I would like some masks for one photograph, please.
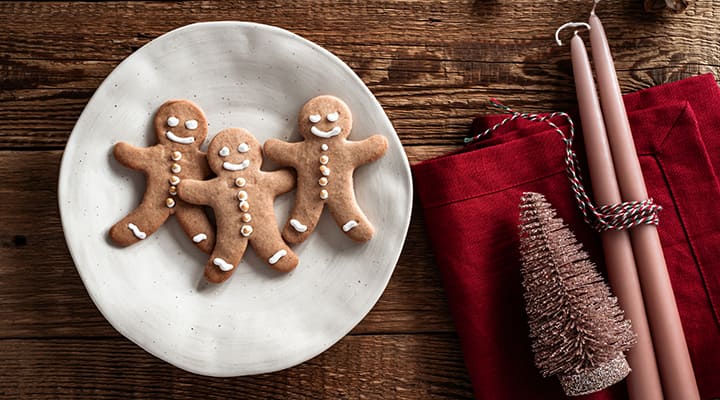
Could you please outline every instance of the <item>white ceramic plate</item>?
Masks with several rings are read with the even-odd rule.
[[[384,290],[398,260],[409,225],[412,197],[409,165],[393,127],[374,96],[348,66],[323,48],[285,30],[264,25],[238,22],[215,22],[189,25],[155,39],[122,62],[99,87],[79,119],[66,146],[59,178],[59,204],[65,236],[77,269],[93,301],[116,330],[152,354],[187,371],[210,376],[235,376],[270,372],[296,365],[321,353],[347,334],[371,309]],[[261,143],[271,137],[300,141],[295,121],[302,103],[319,94],[332,94],[345,100],[353,112],[354,127],[349,139],[359,140],[376,133],[387,137],[391,146],[383,159],[358,169],[355,174],[357,199],[378,231],[372,240],[361,245],[346,238],[325,211],[317,230],[304,244],[295,247],[301,263],[289,274],[275,273],[249,250],[231,279],[220,285],[201,284],[206,256],[190,243],[173,217],[150,238],[122,250],[108,241],[108,229],[137,205],[145,189],[142,174],[120,166],[111,155],[112,146],[120,140],[144,147],[155,143],[151,122],[153,113],[166,99],[189,98],[205,110],[211,127],[208,142],[223,127],[243,127],[253,132]],[[294,195],[281,196],[275,206],[279,224],[286,220]]]

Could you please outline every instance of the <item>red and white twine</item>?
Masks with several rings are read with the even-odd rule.
[[[555,130],[561,137],[565,145],[565,170],[577,203],[586,223],[599,232],[607,230],[624,230],[643,224],[650,224],[657,225],[659,221],[658,212],[663,208],[654,203],[652,198],[639,201],[629,201],[610,205],[596,206],[591,202],[583,185],[579,163],[575,152],[572,147],[575,134],[574,122],[570,116],[563,112],[556,112],[542,116],[535,114],[517,112],[491,98],[492,106],[513,114],[493,126],[478,134],[465,138],[465,144],[474,143],[505,125],[520,118],[535,122],[544,122]],[[569,123],[568,133],[563,132],[552,120],[556,117],[562,117]]]

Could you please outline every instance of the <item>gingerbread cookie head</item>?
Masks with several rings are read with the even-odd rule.
[[[197,148],[202,144],[206,137],[208,132],[208,126],[207,119],[204,113],[201,109],[191,102],[186,100],[171,100],[164,103],[157,111],[154,118],[154,126],[159,143],[164,144],[170,144],[172,143],[193,146]]]
[[[250,171],[259,170],[262,163],[262,153],[261,146],[252,134],[245,129],[237,128],[229,128],[221,131],[214,137],[209,146],[207,156],[208,162],[210,167],[216,175],[221,176],[243,170]]]
[[[321,95],[309,100],[302,108],[299,114],[298,121],[301,136],[306,140],[324,140],[336,137],[343,138],[347,138],[352,128],[352,115],[348,106],[341,100],[333,96],[325,95]]]

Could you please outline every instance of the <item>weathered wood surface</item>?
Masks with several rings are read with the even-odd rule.
[[[471,398],[472,394],[437,269],[425,233],[420,209],[415,207],[408,238],[394,276],[375,309],[344,339],[320,356],[292,369],[262,376],[233,379],[207,379],[183,372],[150,356],[115,332],[92,304],[76,272],[65,245],[57,209],[56,180],[62,150],[74,124],[95,89],[120,61],[160,34],[188,23],[215,20],[244,20],[282,26],[333,51],[356,71],[378,98],[394,124],[411,162],[427,159],[458,148],[473,116],[487,112],[484,105],[491,96],[524,110],[537,111],[573,108],[574,96],[568,49],[555,46],[552,39],[555,28],[566,21],[586,19],[590,2],[483,1],[351,1],[310,0],[301,2],[260,1],[184,2],[0,2],[0,247],[0,397],[13,399],[138,398],[178,399],[193,398]],[[627,92],[705,72],[720,74],[720,3],[694,1],[684,14],[645,14],[640,0],[602,1],[599,10],[614,50],[622,88]]]

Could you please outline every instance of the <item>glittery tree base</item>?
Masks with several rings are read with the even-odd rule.
[[[631,371],[631,370],[624,356],[620,354],[618,357],[599,366],[598,368],[574,375],[560,375],[559,380],[567,396],[577,396],[595,392],[610,386],[624,379]]]

